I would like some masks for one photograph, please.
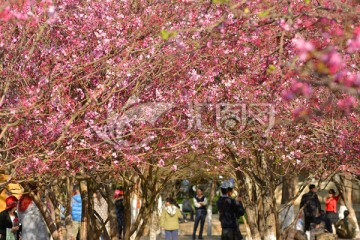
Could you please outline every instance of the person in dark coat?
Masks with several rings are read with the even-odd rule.
[[[124,217],[124,213],[125,209],[124,204],[123,192],[124,191],[116,189],[114,193],[115,203],[116,213],[118,226],[118,230],[120,239],[122,239],[123,235],[124,225],[125,222]]]
[[[11,196],[7,198],[6,199],[6,209],[0,213],[0,240],[6,240],[6,235],[7,229],[11,229],[11,231],[16,237],[19,230],[19,226],[13,226],[14,219],[17,219],[17,215],[15,212],[17,205],[18,200],[15,196]]]
[[[305,218],[305,224],[304,231],[309,231],[310,229],[310,225],[313,221],[316,216],[317,212],[321,212],[321,204],[318,198],[316,186],[314,184],[310,184],[309,187],[309,192],[303,195],[300,204],[300,209],[303,209],[304,214]]]
[[[190,221],[194,221],[194,212],[191,201],[187,198],[186,198],[183,203],[182,208],[182,209],[185,214],[185,221],[186,219],[186,213],[190,213]]]
[[[221,223],[222,231],[221,240],[239,240],[243,239],[243,238],[239,229],[238,221],[239,217],[244,215],[245,211],[240,198],[237,199],[237,201],[229,196],[229,190],[231,191],[232,189],[227,181],[222,184],[221,189],[222,195],[217,202],[217,206],[219,211],[219,219]]]

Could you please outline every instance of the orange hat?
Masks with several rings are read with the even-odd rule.
[[[7,210],[13,208],[17,206],[18,199],[14,196],[8,196],[10,197],[6,198],[6,209],[4,210]]]

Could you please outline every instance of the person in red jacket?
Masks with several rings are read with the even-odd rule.
[[[337,211],[337,203],[339,199],[340,195],[338,194],[336,197],[336,192],[334,189],[330,189],[328,193],[329,193],[329,195],[326,199],[326,217],[330,220],[332,224],[335,224],[338,220],[339,219]]]

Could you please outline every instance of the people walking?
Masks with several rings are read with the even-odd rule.
[[[317,212],[321,212],[321,206],[320,202],[318,198],[316,186],[314,184],[310,184],[309,187],[309,192],[303,195],[301,199],[300,205],[300,209],[303,209],[304,215],[304,220],[305,224],[304,231],[309,231],[310,229],[310,225],[313,221],[317,214]]]
[[[117,220],[119,237],[121,240],[123,236],[124,225],[125,223],[124,217],[124,213],[125,209],[124,204],[124,194],[123,190],[116,189],[114,193],[115,205]]]
[[[180,210],[176,205],[175,201],[171,198],[167,198],[165,202],[165,206],[162,212],[161,218],[160,225],[163,230],[165,230],[165,240],[177,240],[178,238],[179,222],[179,218],[183,217],[180,211]]]
[[[241,202],[241,198],[239,196],[237,200],[230,197],[232,189],[229,182],[225,181],[221,186],[221,191],[222,195],[217,202],[217,206],[219,211],[219,221],[220,219],[222,229],[221,240],[239,240],[243,239],[243,238],[239,229],[238,221],[239,217],[244,215],[245,211],[243,206]]]
[[[17,234],[20,228],[19,226],[14,226],[14,220],[17,219],[16,208],[18,201],[18,199],[14,196],[10,196],[6,198],[5,203],[6,201],[6,206],[5,210],[0,213],[0,240],[5,240],[10,238],[15,239],[17,238]]]
[[[27,240],[50,240],[50,234],[47,226],[43,217],[38,208],[31,198],[28,194],[23,194],[19,200],[18,206],[18,210],[19,220],[22,225],[22,229],[21,233],[22,239]]]
[[[208,202],[206,198],[203,194],[203,189],[199,188],[197,188],[195,197],[193,200],[195,208],[195,219],[192,238],[194,240],[196,239],[196,234],[199,223],[200,225],[199,235],[198,239],[203,239],[203,235],[202,237],[205,221],[207,213],[207,206]]]

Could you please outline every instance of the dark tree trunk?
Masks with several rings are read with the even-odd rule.
[[[112,199],[113,193],[110,185],[105,185],[106,197],[107,195],[108,199],[106,199],[108,204],[108,216],[110,224],[110,234],[109,232],[110,238],[112,240],[118,240],[120,236],[119,237],[118,230],[117,219],[115,205],[113,200]]]
[[[66,239],[71,239],[71,237],[75,237],[77,236],[72,236],[72,215],[71,217],[72,208],[71,204],[73,191],[73,185],[74,185],[72,177],[67,177],[66,182],[66,190],[67,188],[66,200],[65,212],[65,225],[67,233],[67,235]]]
[[[335,178],[335,183],[337,187],[340,191],[338,192],[340,193],[346,207],[350,213],[350,215],[354,221],[356,225],[356,231],[359,231],[359,225],[357,220],[355,211],[353,207],[352,198],[352,190],[353,186],[352,181],[353,176],[350,174],[345,173],[345,174],[339,176],[339,178]]]
[[[283,229],[289,226],[289,225],[295,221],[294,205],[289,203],[294,201],[297,195],[298,183],[298,177],[295,175],[285,175],[282,179],[282,194],[281,203],[283,208],[280,213],[279,226],[279,228]]]
[[[48,227],[53,240],[60,240],[59,232],[58,231],[56,224],[53,220],[47,208],[46,204],[43,203],[38,195],[31,191],[30,190],[30,186],[29,188],[26,184],[25,186],[23,186],[25,190],[29,192],[29,195],[32,199],[38,208],[43,217]]]
[[[89,230],[88,227],[89,229],[89,198],[88,193],[87,180],[80,180],[80,189],[82,201],[82,214],[80,232],[80,239],[82,240],[89,240],[92,239],[90,235],[89,237],[91,238],[88,239],[88,235],[87,234]]]

